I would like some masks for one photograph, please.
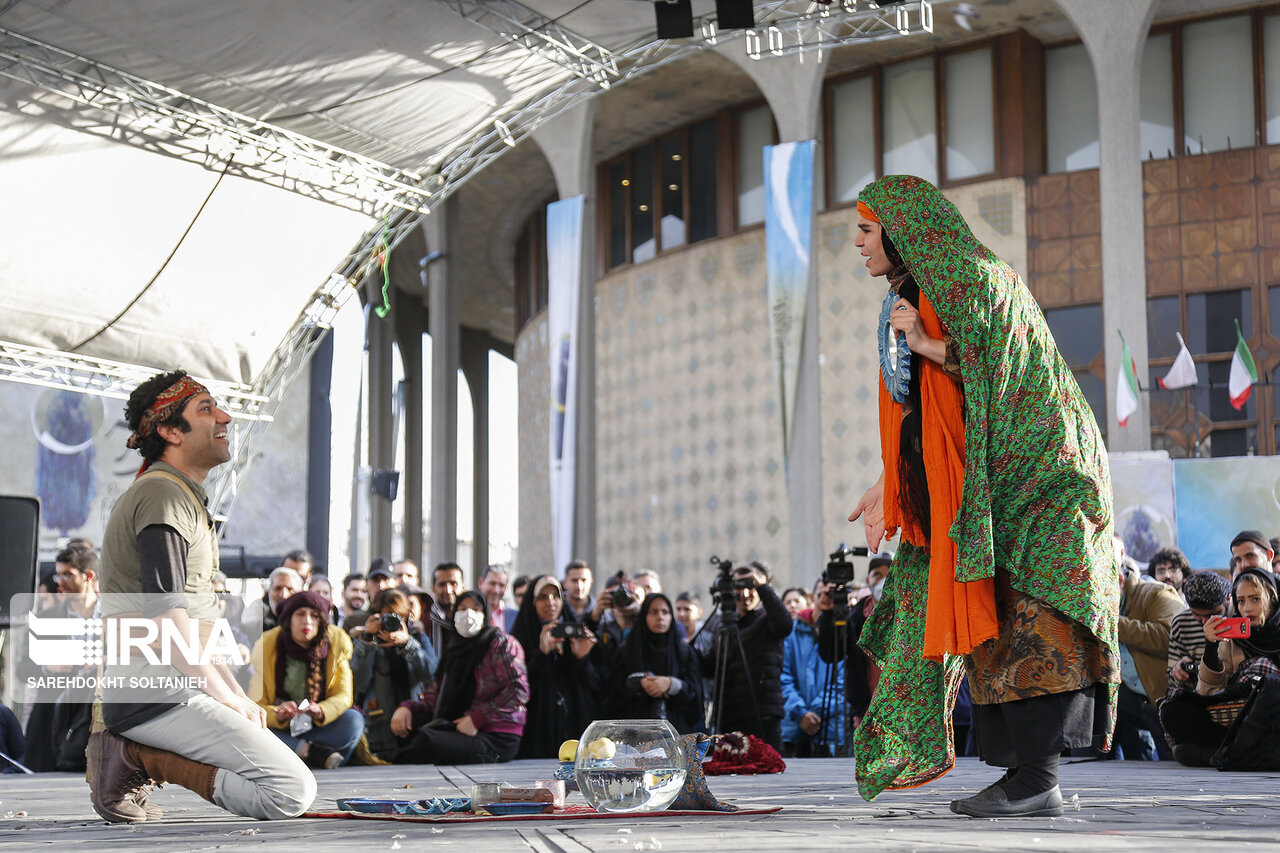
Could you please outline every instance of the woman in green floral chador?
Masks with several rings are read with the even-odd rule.
[[[954,205],[927,181],[911,176],[885,176],[860,192],[858,244],[872,276],[888,276],[890,287],[882,314],[880,428],[885,473],[860,501],[849,520],[863,519],[872,551],[886,533],[903,532],[882,600],[861,635],[861,644],[883,669],[877,692],[855,736],[859,790],[869,800],[887,788],[911,787],[936,779],[955,763],[949,714],[961,676],[969,679],[979,753],[988,764],[1009,768],[1002,778],[975,796],[951,802],[952,811],[973,816],[1057,815],[1063,811],[1057,773],[1060,751],[1111,736],[1119,668],[1112,500],[1105,448],[1091,410],[1051,336],[1042,312],[1017,274],[976,239]]]

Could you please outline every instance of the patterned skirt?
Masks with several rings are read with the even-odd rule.
[[[1035,697],[1075,692],[1092,697],[1094,684],[1109,685],[1100,695],[1106,698],[1105,734],[1114,728],[1115,686],[1119,671],[1118,654],[1108,651],[1089,630],[1049,606],[1014,589],[1006,572],[997,571],[996,588],[999,635],[964,658],[950,656],[943,664],[921,658],[927,596],[928,552],[905,542],[900,545],[883,597],[861,635],[861,645],[882,668],[881,679],[866,715],[854,734],[859,792],[869,801],[885,790],[920,786],[946,773],[954,765],[955,755],[950,715],[961,680],[967,671],[976,714],[982,705],[1014,702]]]

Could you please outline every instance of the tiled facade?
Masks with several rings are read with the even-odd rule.
[[[605,276],[596,287],[596,363],[598,575],[620,569],[654,568],[670,591],[707,587],[712,571],[707,559],[714,554],[742,562],[760,558],[776,569],[779,586],[813,581],[824,567],[788,567],[788,502],[780,422],[769,343],[763,228],[692,246]],[[876,396],[878,364],[873,333],[885,282],[868,278],[856,243],[856,210],[845,208],[820,214],[817,228],[823,531],[826,551],[840,543],[863,544],[861,529],[846,520],[855,502],[880,473]],[[551,562],[547,475],[547,418],[546,313],[525,327],[515,345],[520,379],[520,573],[540,571]],[[948,192],[984,242],[1018,269],[1026,269],[1026,191],[1019,179],[964,186]]]
[[[549,408],[548,323],[545,311],[528,323],[517,338],[515,347],[518,381],[519,548],[515,558],[515,573],[532,575],[552,571],[552,549],[549,472]]]

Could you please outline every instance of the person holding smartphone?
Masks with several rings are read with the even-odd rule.
[[[666,719],[681,734],[705,731],[702,683],[697,652],[682,640],[677,632],[672,601],[661,592],[645,596],[635,625],[619,648],[612,664],[610,694],[625,698],[620,713],[622,718],[641,719]]]
[[[1174,743],[1173,757],[1182,764],[1190,766],[1209,766],[1212,757],[1222,742],[1228,728],[1210,712],[1213,705],[1241,699],[1248,694],[1252,676],[1280,675],[1280,593],[1274,575],[1264,569],[1246,568],[1235,577],[1231,595],[1231,616],[1210,616],[1204,623],[1205,653],[1199,669],[1196,691],[1181,691],[1173,695],[1161,706],[1161,720],[1167,734]]]

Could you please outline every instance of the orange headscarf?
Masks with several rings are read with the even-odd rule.
[[[884,466],[884,515],[887,535],[900,527],[905,541],[929,551],[929,577],[923,653],[924,658],[941,661],[944,654],[968,654],[979,644],[998,635],[993,578],[966,583],[955,582],[956,548],[948,533],[961,503],[964,481],[964,430],[962,387],[937,364],[923,357],[919,362],[923,453],[923,462],[928,475],[931,529],[925,532],[918,521],[901,511],[898,461],[903,406],[893,401],[882,380],[879,390],[880,431]],[[945,333],[934,309],[921,289],[919,296],[919,312],[927,336],[941,340]]]

